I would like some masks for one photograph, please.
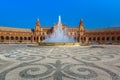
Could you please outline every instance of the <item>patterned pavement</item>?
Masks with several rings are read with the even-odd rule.
[[[27,44],[0,44],[0,80],[120,80],[120,45],[104,45],[98,46],[98,45],[83,47],[84,46],[76,47],[28,47]]]

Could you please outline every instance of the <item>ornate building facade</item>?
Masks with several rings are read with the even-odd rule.
[[[91,43],[106,44],[120,44],[120,27],[113,28],[109,28],[99,29],[88,30],[85,28],[82,20],[80,20],[79,26],[75,27],[66,27],[66,25],[62,24],[62,29],[66,29],[66,33],[69,37],[73,37],[76,41],[77,42],[82,43],[80,44],[84,43],[88,43],[86,44],[90,43],[93,44]],[[12,28],[4,27],[0,26],[0,43],[36,43],[41,42],[52,34],[57,26],[57,23],[56,25],[55,23],[53,27],[44,27],[40,25],[40,21],[38,19],[36,23],[36,24],[33,30],[32,29],[28,29]]]

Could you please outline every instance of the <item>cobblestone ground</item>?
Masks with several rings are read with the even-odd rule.
[[[97,45],[85,47],[29,47],[25,44],[0,44],[0,80],[120,80],[120,45],[103,45],[99,46]]]

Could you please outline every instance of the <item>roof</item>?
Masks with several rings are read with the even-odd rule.
[[[74,28],[78,28],[77,29],[80,27],[76,26],[67,26],[68,29],[72,28],[70,29]]]
[[[113,27],[109,28],[101,28],[95,29],[85,30],[88,32],[109,32],[120,31],[120,27]]]
[[[21,32],[32,32],[32,30],[31,29],[19,28],[13,28],[0,26],[0,31],[8,31]]]
[[[50,29],[54,27],[44,26],[46,27],[42,26],[40,26],[44,29]]]
[[[112,27],[110,28],[105,28],[91,29],[85,31],[87,32],[110,32],[119,31],[120,33],[120,27]],[[32,29],[18,28],[13,28],[0,26],[0,31],[8,31],[21,32],[32,32]],[[46,30],[47,29],[51,29],[52,27],[45,26],[47,27],[42,26],[42,28]],[[70,27],[70,26],[66,28],[71,29],[78,29],[78,27],[72,27],[74,26]]]

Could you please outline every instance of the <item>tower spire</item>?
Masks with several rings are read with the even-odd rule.
[[[80,35],[84,35],[85,31],[85,28],[83,23],[83,19],[80,19],[79,29],[80,33]]]
[[[83,23],[83,19],[80,19],[80,25],[83,26],[84,26]]]
[[[37,19],[36,26],[40,26],[40,21],[38,17]]]
[[[36,24],[34,30],[37,31],[40,29],[40,24],[39,17],[36,22]]]

